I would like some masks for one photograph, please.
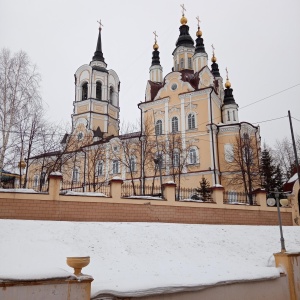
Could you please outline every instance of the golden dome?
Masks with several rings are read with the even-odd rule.
[[[200,27],[196,33],[196,36],[199,37],[203,36],[202,35],[202,30],[201,32]]]
[[[159,48],[158,44],[155,42],[154,46],[153,44],[153,49],[156,50]]]
[[[19,168],[24,169],[25,169],[26,165],[27,165],[25,161],[23,159],[19,162],[18,166]]]
[[[217,60],[217,59],[213,53],[213,55],[211,59],[211,60],[214,64]]]
[[[226,80],[225,86],[226,88],[230,88],[231,86],[231,84],[228,78]]]
[[[181,24],[183,25],[187,24],[187,20],[188,21],[186,17],[185,18],[184,14],[180,20]]]

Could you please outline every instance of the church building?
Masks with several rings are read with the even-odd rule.
[[[158,185],[164,182],[174,181],[179,187],[196,188],[203,177],[209,182],[210,186],[222,186],[229,192],[243,191],[250,192],[260,186],[259,170],[260,140],[259,128],[247,122],[239,122],[238,105],[234,97],[227,71],[225,85],[221,76],[214,50],[210,61],[207,54],[198,20],[198,27],[194,39],[191,34],[183,8],[182,16],[180,20],[179,35],[172,54],[173,66],[164,76],[160,58],[160,53],[156,33],[153,47],[152,60],[149,70],[149,79],[146,85],[145,99],[137,105],[140,111],[141,127],[139,132],[119,133],[120,102],[122,98],[120,90],[120,80],[116,72],[107,68],[102,50],[101,29],[100,25],[96,49],[91,62],[78,68],[75,74],[75,99],[72,117],[72,132],[64,137],[61,144],[61,150],[54,153],[44,154],[33,158],[29,173],[39,182],[42,173],[46,174],[58,170],[63,173],[64,179],[74,183],[79,182],[83,184],[105,184],[113,177],[117,176],[143,191],[145,186]]]

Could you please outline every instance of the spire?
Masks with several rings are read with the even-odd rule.
[[[214,51],[215,49],[213,45],[212,44],[213,55],[211,60],[212,62],[211,69],[212,67],[212,74],[216,77],[221,77],[219,71],[218,64],[216,63],[217,59],[215,56],[215,52]]]
[[[154,51],[152,53],[152,62],[151,66],[156,65],[160,65],[160,60],[159,53],[158,49],[159,47],[157,43],[157,39],[158,35],[157,36],[156,31],[153,32],[153,33],[155,37],[155,39],[153,47]]]
[[[100,23],[99,24],[99,31],[97,45],[96,50],[92,59],[94,61],[101,61],[105,63],[102,51],[101,34],[103,23],[102,25],[101,20],[96,22]]]
[[[179,37],[176,43],[176,47],[182,46],[186,46],[189,47],[194,46],[194,42],[192,38],[189,33],[189,26],[185,24],[187,24],[187,19],[184,14],[184,12],[186,9],[185,10],[184,5],[181,5],[182,9],[182,17],[180,21],[182,25],[181,25],[179,29],[180,33]]]
[[[198,29],[196,33],[197,38],[196,40],[196,44],[195,53],[206,53],[205,51],[205,47],[203,41],[202,35],[202,31],[200,29],[200,21],[199,17],[196,18],[198,22]]]
[[[231,84],[228,77],[228,71],[226,67],[226,81],[225,86],[227,88],[223,91],[225,92],[224,99],[224,105],[229,104],[236,104],[235,100],[232,93],[233,91],[232,87],[231,89]]]

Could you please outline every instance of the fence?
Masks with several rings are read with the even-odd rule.
[[[26,188],[35,190],[37,192],[48,192],[48,188],[49,188],[48,184],[48,180],[44,181],[37,180],[33,179],[28,179],[26,182]]]
[[[212,202],[213,202],[212,198],[210,193],[206,193],[208,194],[204,196],[199,193],[196,188],[184,188],[180,187],[182,188],[176,188],[176,200],[182,201],[186,200],[187,201]]]
[[[249,195],[243,192],[227,191],[225,191],[224,194],[223,200],[224,204],[250,204]],[[253,205],[257,205],[257,202],[255,196],[256,195],[252,195]]]
[[[61,193],[66,193],[67,191],[80,192],[89,192],[102,193],[106,195],[106,196],[110,196],[110,188],[109,184],[101,182],[102,183],[79,182],[67,181],[63,181],[62,184],[61,189]]]
[[[139,196],[143,195],[144,196],[152,196],[161,197],[162,193],[161,192],[161,187],[159,186],[151,186],[153,185],[146,186],[142,189],[140,185],[134,185],[133,187],[132,183],[125,183],[122,185],[122,189],[121,193],[122,197]]]

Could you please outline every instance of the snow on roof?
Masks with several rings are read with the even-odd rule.
[[[296,181],[298,178],[298,174],[296,173],[288,180],[288,184],[289,183]]]
[[[28,279],[32,278],[39,279],[48,276],[58,276],[62,274],[62,269],[73,272],[66,264],[66,256],[91,256],[91,263],[83,269],[83,273],[93,276],[92,289],[92,297],[105,293],[109,293],[122,297],[130,297],[182,290],[199,289],[213,285],[249,280],[255,280],[280,277],[280,270],[275,267],[273,252],[280,252],[279,230],[278,226],[249,226],[201,225],[150,223],[109,223],[42,221],[0,220],[0,236],[1,240],[0,255],[1,259],[0,278]],[[287,249],[291,251],[300,251],[299,227],[284,227],[283,231],[285,238]]]

